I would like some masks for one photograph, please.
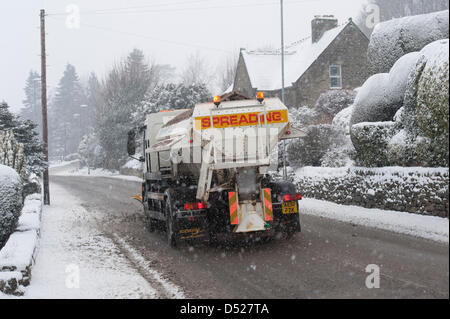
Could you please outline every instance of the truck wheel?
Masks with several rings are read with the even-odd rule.
[[[156,228],[156,221],[149,216],[148,208],[147,204],[144,204],[144,222],[146,227],[149,232],[154,232]]]
[[[174,222],[172,216],[172,211],[171,207],[170,202],[168,199],[166,202],[165,212],[166,214],[166,230],[167,240],[170,247],[175,248],[177,245],[176,236],[174,230]]]

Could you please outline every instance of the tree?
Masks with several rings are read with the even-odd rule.
[[[15,116],[9,111],[8,103],[4,102],[0,104],[0,131],[7,131],[11,130],[13,132],[15,140],[19,143],[23,144],[23,149],[24,153],[27,158],[27,174],[32,173],[40,174],[46,166],[44,154],[44,147],[39,138],[39,134],[37,132],[37,125],[29,120],[23,120],[19,117]]]
[[[0,131],[5,131],[14,127],[14,121],[15,117],[14,116],[9,110],[9,105],[4,101],[0,103]]]
[[[100,117],[103,113],[104,101],[103,88],[95,73],[92,72],[89,76],[86,90],[87,104],[87,112],[89,113],[87,127],[88,125],[88,129],[86,133],[90,133],[91,129],[100,121]]]
[[[238,55],[233,54],[226,57],[226,58],[223,62],[219,67],[217,72],[215,72],[219,75],[218,78],[218,86],[222,92],[225,92],[234,82],[237,67],[238,61]]]
[[[159,74],[157,66],[153,63],[146,63],[143,52],[135,48],[123,61],[113,66],[112,70],[109,72],[103,85],[103,105],[97,118],[96,129],[100,144],[106,154],[107,168],[112,168],[117,169],[126,160],[126,145],[127,133],[133,126],[133,114],[137,113],[139,107],[148,91],[156,87],[159,82]]]
[[[31,70],[27,79],[24,90],[25,92],[25,98],[23,101],[23,107],[20,114],[23,119],[27,119],[33,121],[38,127],[39,136],[42,131],[41,125],[42,121],[41,98],[41,92],[40,75],[35,70]]]
[[[180,76],[181,77],[181,81],[184,86],[197,85],[210,85],[213,75],[214,74],[210,71],[211,69],[206,59],[197,52],[197,53],[189,55],[186,61],[185,67],[183,69]]]
[[[61,155],[65,156],[76,152],[82,136],[82,122],[81,113],[82,115],[81,105],[86,105],[86,99],[76,71],[74,66],[68,63],[57,88],[55,97],[51,104],[49,115],[50,146],[49,150],[54,155]]]
[[[26,180],[27,174],[27,159],[24,152],[24,147],[22,143],[17,142],[13,130],[9,130],[5,131],[0,131],[0,164],[8,166],[15,169],[20,176],[22,181]]]

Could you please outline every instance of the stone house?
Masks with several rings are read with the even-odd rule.
[[[316,16],[311,22],[311,37],[299,41],[285,48],[285,101],[287,106],[292,107],[308,106],[313,107],[320,94],[331,89],[353,89],[361,86],[370,75],[367,57],[367,52],[369,40],[366,36],[351,19],[338,26],[338,20],[331,16]],[[254,97],[257,91],[264,91],[266,96],[281,96],[281,50],[273,51],[249,51],[241,48],[234,83],[232,89]]]

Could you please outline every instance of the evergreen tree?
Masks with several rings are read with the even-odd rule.
[[[99,122],[100,117],[103,113],[104,99],[101,84],[97,77],[95,73],[92,72],[89,77],[86,91],[89,116],[89,120],[88,127],[91,128],[95,126],[95,124]]]
[[[14,127],[14,116],[9,110],[9,105],[4,101],[0,103],[0,131],[5,131]]]
[[[27,158],[27,174],[32,172],[37,174],[43,171],[46,165],[44,154],[44,147],[39,138],[39,134],[37,132],[37,125],[29,120],[23,120],[19,117],[15,116],[9,111],[9,105],[5,102],[0,103],[0,131],[7,131],[12,130],[15,140],[19,143],[23,144],[24,153]]]
[[[192,84],[187,86],[183,84],[168,84],[166,85],[158,86],[149,92],[136,111],[133,115],[133,126],[137,128],[143,125],[146,115],[154,112],[158,112],[162,110],[177,109],[186,109],[194,107],[198,103],[205,102],[211,99],[210,93],[205,85],[196,85]]]
[[[83,112],[81,106],[86,104],[86,99],[74,66],[67,64],[66,68],[57,88],[55,97],[51,106],[49,126],[50,134],[50,150],[53,155],[67,155],[76,152],[82,136]]]
[[[107,76],[103,89],[104,104],[97,116],[97,133],[101,146],[106,154],[107,168],[118,168],[123,164],[126,159],[126,145],[127,133],[133,126],[133,114],[136,114],[139,107],[144,99],[147,92],[152,88],[156,86],[159,80],[156,66],[147,64],[143,52],[135,48],[123,62],[114,66]]]
[[[42,131],[41,127],[42,120],[41,97],[41,92],[40,75],[35,71],[31,70],[27,79],[24,90],[25,92],[25,99],[21,102],[23,102],[23,107],[20,114],[23,119],[27,119],[33,121],[38,127],[39,136]]]

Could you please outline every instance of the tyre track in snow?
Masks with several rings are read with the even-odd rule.
[[[134,266],[139,273],[142,275],[157,292],[160,298],[167,299],[185,299],[186,297],[182,289],[173,283],[166,279],[164,275],[151,267],[151,263],[121,237],[115,233],[108,236],[109,237]]]

